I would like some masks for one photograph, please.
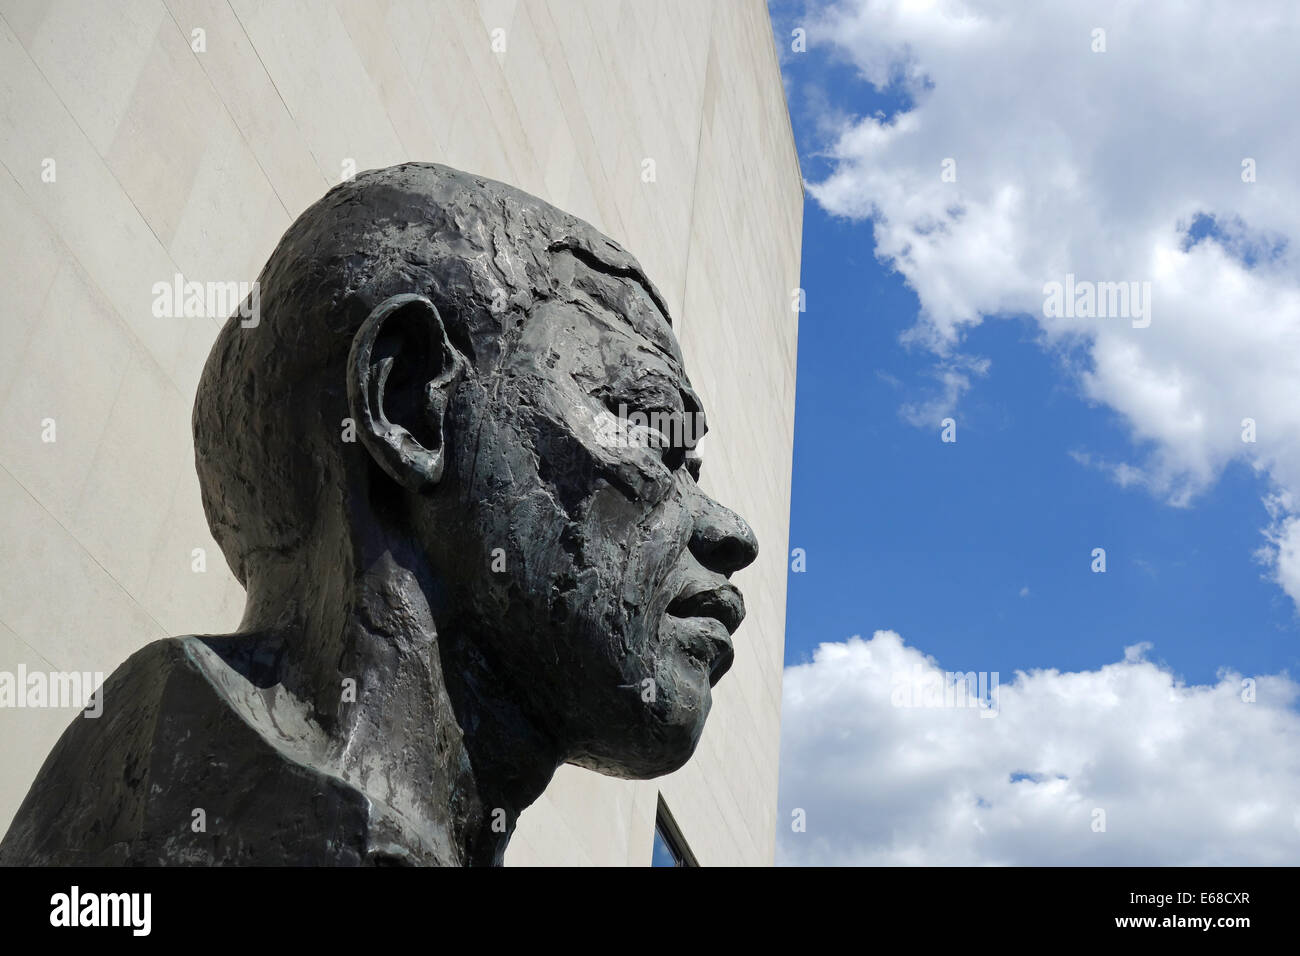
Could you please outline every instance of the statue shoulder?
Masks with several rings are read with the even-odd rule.
[[[176,637],[152,642],[130,656],[104,683],[101,716],[76,718],[52,750],[0,845],[0,865],[239,864],[295,865],[441,862],[443,849],[380,800],[337,775],[330,741],[311,719],[306,707],[274,680],[276,649],[272,640],[249,635]]]
[[[161,776],[187,773],[188,756],[177,752],[176,742],[201,732],[227,706],[217,689],[223,664],[210,648],[211,637],[185,636],[155,640],[132,654],[102,682],[97,705],[78,714],[67,727],[43,763],[0,845],[0,864],[107,864],[131,861],[131,848],[151,815],[150,792]]]

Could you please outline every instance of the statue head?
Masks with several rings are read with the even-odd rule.
[[[322,578],[357,580],[398,568],[421,592],[408,613],[437,631],[439,644],[528,716],[564,760],[617,776],[648,777],[676,770],[694,751],[709,709],[711,689],[733,661],[732,635],[744,615],[743,600],[728,577],[754,560],[758,546],[746,522],[700,490],[698,440],[707,429],[662,297],[632,256],[588,224],[506,185],[433,164],[410,164],[360,174],[330,191],[292,224],[259,277],[260,311],[255,322],[232,318],[222,329],[202,376],[194,413],[196,459],[209,526],[252,602],[282,602],[300,617],[348,597],[312,588]],[[400,615],[410,602],[394,598],[387,611]]]

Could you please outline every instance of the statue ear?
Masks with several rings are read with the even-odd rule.
[[[450,343],[440,314],[428,298],[415,294],[399,294],[386,299],[371,312],[354,337],[347,366],[348,402],[361,442],[386,473],[406,489],[420,493],[440,481],[445,466],[443,425],[451,389],[469,366],[463,355]]]

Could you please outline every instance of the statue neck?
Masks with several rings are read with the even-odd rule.
[[[456,635],[456,623],[433,606],[436,583],[427,566],[408,550],[386,542],[326,561],[301,560],[250,588],[241,634],[275,636],[274,678],[302,704],[326,737],[331,771],[397,812],[396,834],[373,834],[376,843],[417,843],[426,849],[412,853],[455,865],[500,865],[520,812],[541,794],[559,762],[556,748],[503,692],[465,634]],[[323,568],[323,574],[305,575],[302,568]]]

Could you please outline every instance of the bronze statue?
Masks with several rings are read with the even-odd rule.
[[[193,414],[196,462],[208,524],[248,597],[236,634],[171,638],[145,646],[108,677],[100,719],[77,718],[54,747],[0,847],[5,864],[500,864],[516,820],[565,761],[618,777],[649,778],[678,769],[694,751],[710,706],[710,689],[728,668],[745,605],[728,577],[754,560],[758,546],[746,522],[702,493],[696,482],[703,409],[689,384],[664,301],[633,257],[591,226],[517,189],[438,165],[413,163],[365,173],[332,189],[290,226],[259,277],[260,313],[253,322],[233,316],[219,333],[200,381]]]

